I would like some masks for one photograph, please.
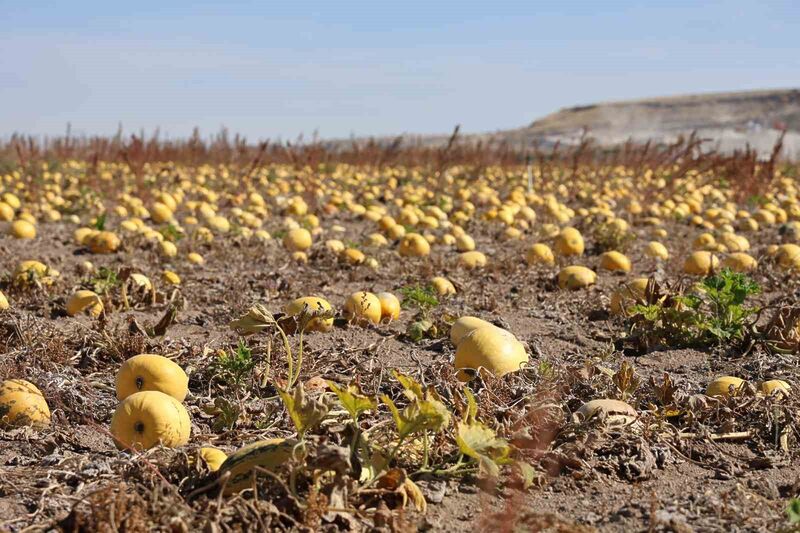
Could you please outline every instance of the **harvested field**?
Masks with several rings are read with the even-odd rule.
[[[800,494],[800,395],[798,285],[800,222],[796,167],[776,160],[758,163],[753,154],[698,155],[689,143],[660,148],[628,146],[615,154],[584,148],[530,159],[503,148],[388,149],[371,146],[359,152],[329,154],[317,145],[287,155],[285,150],[151,145],[134,139],[127,152],[94,142],[64,150],[5,147],[0,210],[0,289],[10,305],[0,312],[0,379],[24,379],[40,390],[50,410],[49,420],[4,418],[0,438],[0,530],[16,531],[59,529],[70,531],[410,530],[461,531],[466,527],[495,531],[789,531]],[[188,395],[179,399],[192,422],[188,440],[173,446],[120,442],[110,423],[120,404],[116,376],[127,359],[142,353],[164,355],[188,376]],[[460,365],[450,328],[465,315],[484,319],[495,336],[480,368]],[[393,294],[403,303],[399,318],[383,316],[377,324],[347,312],[349,298],[358,291]],[[229,456],[247,444],[279,438],[288,451],[280,458],[275,448],[215,467],[200,450],[214,447]],[[572,289],[559,286],[559,272],[572,264],[590,268],[597,281]],[[287,318],[287,303],[308,295],[329,301],[331,313],[308,307]],[[518,340],[527,360],[505,373],[492,366]],[[586,403],[602,398],[626,403],[586,417],[576,415]],[[71,297],[80,289],[95,293],[84,309],[71,313]],[[706,387],[722,375],[744,379],[715,393]],[[719,262],[687,269],[686,259],[700,253]],[[467,248],[484,253],[485,266],[468,267]],[[234,491],[232,467],[246,465],[244,486]],[[561,238],[568,226],[579,230],[580,250]],[[452,281],[455,294],[437,292],[434,277]],[[530,253],[533,243],[546,244],[554,260]],[[25,238],[16,222],[29,220],[36,237]],[[631,267],[609,270],[620,261],[606,252],[622,252]],[[669,257],[653,257],[650,242],[662,243]],[[46,270],[19,269],[27,259],[41,262]],[[761,384],[772,379],[786,383],[771,392]],[[308,231],[310,247],[297,240],[297,229]],[[312,332],[311,320],[333,322]],[[560,285],[582,284],[576,275]]]

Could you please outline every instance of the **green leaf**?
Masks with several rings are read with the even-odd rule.
[[[402,304],[402,308],[407,308],[413,305],[424,311],[426,311],[439,305],[439,302],[436,296],[435,290],[430,286],[420,287],[422,286],[408,286],[400,289],[399,291],[403,297]]]
[[[434,323],[429,320],[425,319],[413,322],[408,327],[406,333],[411,340],[415,342],[419,342],[428,337],[432,338],[436,336],[437,332],[437,328],[435,327]]]
[[[322,421],[329,411],[329,406],[322,401],[306,398],[302,385],[297,385],[291,392],[279,389],[278,392],[297,430],[298,436],[303,437],[307,431],[318,425]]]
[[[466,423],[472,423],[476,421],[477,411],[477,404],[474,396],[472,392],[468,387],[464,387],[463,392],[466,398],[467,402],[467,409],[466,409],[462,420]]]
[[[412,425],[412,421],[405,418],[396,406],[392,399],[387,395],[381,395],[381,400],[389,407],[399,435],[402,439],[412,433],[415,429]]]
[[[440,400],[435,391],[430,387],[426,390],[411,377],[397,371],[393,371],[395,378],[403,385],[405,394],[411,403],[401,411],[397,407],[392,399],[386,395],[381,396],[381,400],[388,406],[391,411],[399,434],[401,438],[420,431],[440,431],[450,423],[450,414],[446,407]]]
[[[241,408],[237,405],[222,397],[217,397],[214,401],[214,413],[216,417],[212,425],[213,429],[217,431],[229,430],[234,428],[240,417],[241,413]]]
[[[327,381],[328,385],[337,396],[341,404],[348,412],[353,420],[356,422],[360,414],[366,411],[373,410],[377,407],[377,401],[362,394],[359,388],[355,385],[350,385],[346,388],[341,388],[331,381]]]
[[[422,399],[424,396],[422,386],[412,378],[398,371],[394,370],[393,375],[401,384],[407,392],[412,393],[407,395],[410,400],[417,399]]]
[[[360,479],[361,482],[367,482],[373,479],[388,468],[388,461],[385,455],[379,450],[375,450],[371,452],[371,455],[364,453],[368,450],[362,449],[362,457],[369,457],[368,461],[362,460],[362,467]]]
[[[786,510],[787,518],[791,524],[800,524],[800,498],[792,498],[789,502]]]
[[[105,225],[107,216],[106,213],[102,213],[97,217],[95,222],[94,224],[94,228],[99,231],[103,231],[105,229]]]
[[[469,424],[458,422],[456,440],[460,450],[463,454],[477,460],[482,471],[493,478],[499,475],[499,465],[511,463],[510,455],[512,449],[504,439],[497,438],[495,432],[491,429],[478,422]]]
[[[529,464],[523,461],[516,460],[514,464],[518,468],[523,485],[523,488],[527,490],[528,489],[533,486],[534,483],[538,476],[536,470]]]
[[[413,402],[401,411],[396,406],[392,399],[384,394],[380,399],[390,408],[399,436],[403,438],[418,432],[427,430],[437,432],[448,425],[450,421],[450,413],[442,403],[436,400],[418,400]]]
[[[419,400],[417,403],[410,406],[413,413],[415,404],[418,410],[417,416],[423,418],[423,429],[436,432],[440,431],[450,423],[450,414],[445,405],[440,400],[429,397],[425,400]]]

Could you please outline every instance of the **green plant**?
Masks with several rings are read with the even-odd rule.
[[[89,281],[89,285],[95,293],[102,295],[108,295],[110,291],[119,286],[120,282],[119,278],[116,272],[106,267],[100,267],[97,272]]]
[[[217,371],[224,380],[236,385],[241,385],[245,377],[250,374],[255,367],[255,362],[253,358],[251,349],[246,345],[244,341],[240,340],[235,350],[221,353],[215,364]]]
[[[463,392],[467,401],[467,406],[460,421],[456,422],[456,441],[462,454],[478,462],[480,470],[492,477],[497,477],[500,472],[500,466],[514,462],[510,457],[512,450],[507,441],[497,437],[495,431],[477,420],[477,404],[473,394],[468,388],[464,388]]]
[[[749,327],[748,319],[757,312],[757,308],[745,305],[747,298],[760,292],[760,288],[756,282],[744,274],[725,269],[718,274],[708,277],[687,292],[680,287],[663,291],[657,283],[649,283],[644,299],[646,303],[633,306],[630,311],[631,335],[646,349],[659,344],[671,346],[705,346],[743,339]]]
[[[695,339],[695,310],[685,305],[682,301],[682,292],[661,294],[658,285],[654,285],[654,290],[645,297],[647,303],[634,305],[629,309],[630,339],[634,341],[639,349],[648,350],[658,345],[677,346],[691,345]]]
[[[787,518],[791,524],[796,525],[800,524],[800,498],[791,498],[786,509]]]
[[[605,222],[593,225],[591,236],[598,252],[615,251],[624,252],[635,239],[635,235],[628,231],[611,222]]]
[[[295,355],[292,350],[291,345],[284,329],[270,312],[262,304],[256,304],[248,310],[246,314],[228,325],[235,331],[243,336],[259,333],[266,330],[274,329],[278,334],[285,349],[287,362],[287,379],[285,391],[290,390],[299,377],[303,362],[304,348],[304,333],[309,324],[318,318],[326,318],[327,314],[319,315],[312,313],[301,313],[297,322],[295,331],[299,332],[298,348]]]
[[[291,390],[278,389],[279,395],[285,406],[295,427],[299,438],[303,439],[307,431],[314,428],[323,420],[330,410],[330,403],[326,401],[326,398],[318,399],[311,398],[306,395],[302,385],[298,384]]]
[[[97,217],[93,226],[96,230],[101,231],[105,230],[105,225],[107,217],[106,213],[102,213]]]
[[[418,311],[414,318],[407,328],[406,335],[409,339],[416,343],[420,342],[426,338],[434,338],[438,335],[441,328],[437,327],[436,321],[430,317],[431,311],[439,305],[439,301],[432,286],[424,286],[414,285],[401,288],[399,291],[403,297],[401,305],[404,309],[416,308]]]
[[[758,310],[753,307],[748,307],[743,304],[747,298],[760,292],[760,286],[745,274],[734,272],[728,269],[724,269],[718,274],[707,278],[703,281],[702,288],[697,295],[692,296],[693,299],[706,299],[710,311],[702,325],[705,334],[720,342],[743,337],[747,319]]]
[[[537,367],[537,374],[543,379],[547,380],[555,378],[556,373],[554,365],[548,361],[544,360],[539,360]]]
[[[178,242],[184,237],[184,233],[176,226],[170,223],[159,230],[159,232],[167,241],[174,242]]]
[[[439,301],[432,286],[422,286],[417,285],[413,286],[407,286],[398,290],[403,295],[402,307],[406,309],[413,307],[417,307],[421,312],[427,312],[439,305]]]
[[[418,343],[427,338],[434,338],[438,334],[438,330],[432,321],[425,319],[420,319],[409,324],[406,330],[407,337],[416,343]]]

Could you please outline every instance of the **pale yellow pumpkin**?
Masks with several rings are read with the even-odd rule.
[[[540,243],[536,243],[531,246],[526,255],[526,260],[528,265],[542,265],[551,266],[555,264],[555,258],[553,252],[546,244]]]
[[[486,256],[482,252],[476,251],[471,251],[469,252],[465,252],[459,255],[458,261],[458,265],[464,268],[471,269],[478,269],[486,266],[487,262]]]
[[[450,339],[456,347],[468,334],[477,329],[494,325],[489,322],[474,316],[463,316],[456,320],[451,327],[450,332]]]
[[[555,248],[557,253],[562,256],[579,256],[583,254],[585,246],[583,237],[577,229],[571,227],[567,227],[560,232],[555,241]]]
[[[719,266],[719,259],[709,251],[695,251],[690,254],[684,262],[683,271],[688,274],[703,276],[709,275],[712,272]]]
[[[435,277],[431,280],[431,284],[433,288],[439,296],[448,296],[456,294],[456,290],[455,287],[451,281],[443,277]]]
[[[132,394],[120,402],[112,418],[110,429],[118,449],[128,449],[145,450],[160,444],[172,448],[184,445],[189,441],[191,430],[191,423],[188,413],[182,404],[172,396],[156,390],[148,390]]]
[[[406,257],[423,257],[430,254],[430,244],[423,236],[416,233],[407,233],[401,240],[399,250],[400,255]]]
[[[37,234],[35,226],[28,221],[19,219],[14,221],[9,228],[9,234],[17,239],[34,239]]]
[[[344,316],[351,322],[363,325],[368,323],[379,324],[381,319],[381,305],[380,301],[376,295],[372,293],[363,291],[359,291],[351,295],[345,303],[344,310]]]
[[[87,311],[92,317],[98,317],[103,311],[104,307],[101,299],[97,294],[90,290],[78,290],[70,296],[66,304],[66,311],[69,316],[73,316]]]
[[[292,317],[299,317],[304,313],[310,318],[305,329],[306,332],[326,332],[332,329],[334,320],[332,308],[328,301],[322,298],[310,296],[298,298],[287,304],[284,309],[286,315]],[[321,315],[328,315],[326,317]]]
[[[168,358],[154,354],[140,354],[130,358],[124,362],[116,376],[116,391],[118,400],[123,400],[129,396],[141,391],[157,391],[167,394],[180,402],[184,400],[188,392],[188,377],[180,366]]]
[[[573,290],[584,288],[595,283],[597,276],[595,272],[585,267],[577,265],[573,265],[562,268],[558,275],[557,280],[559,288]]]
[[[196,452],[199,458],[207,467],[209,471],[214,472],[218,471],[228,456],[225,452],[219,449],[211,447],[202,447]]]
[[[396,320],[400,317],[401,305],[399,299],[394,294],[387,292],[381,292],[376,295],[380,301],[381,309],[381,321],[391,321]]]
[[[478,328],[465,336],[457,346],[454,362],[455,367],[458,371],[457,378],[462,381],[467,381],[473,377],[475,372],[487,372],[495,376],[500,377],[518,370],[528,362],[528,355],[523,345],[510,333],[495,326]]]
[[[45,426],[50,424],[50,411],[46,401],[41,392],[36,386],[26,380],[18,379],[4,380],[0,386],[0,427],[31,426]]]
[[[630,272],[631,268],[631,263],[629,258],[623,254],[617,251],[607,251],[600,255],[600,268],[614,272]]]
[[[309,231],[304,228],[296,228],[288,231],[283,239],[283,244],[285,248],[291,252],[303,252],[312,246],[312,237]]]
[[[88,246],[91,252],[95,254],[107,254],[115,252],[119,247],[121,243],[120,239],[115,233],[107,231],[102,231],[89,235],[84,241]]]
[[[707,387],[705,394],[708,396],[727,397],[731,395],[731,390],[733,391],[733,395],[736,396],[740,393],[745,383],[743,379],[731,376],[723,376],[713,380]]]

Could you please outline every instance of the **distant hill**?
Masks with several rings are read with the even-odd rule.
[[[800,131],[800,89],[722,93],[668,97],[596,104],[566,108],[535,121],[527,128],[531,133],[539,135],[566,134],[586,126],[598,134],[609,135],[625,130],[640,132],[657,131],[661,132],[689,130],[699,128],[731,128],[735,129],[772,128],[778,129],[783,128]]]
[[[547,147],[555,143],[572,144],[579,142],[584,131],[600,145],[611,146],[623,143],[630,139],[643,142],[649,140],[659,143],[668,143],[695,130],[701,138],[708,139],[704,147],[726,152],[750,146],[756,149],[763,155],[768,155],[782,130],[787,129],[783,155],[800,160],[800,89],[784,89],[674,96],[576,106],[563,109],[534,121],[527,126],[515,129],[464,135],[466,140],[507,141],[524,147],[536,142]],[[447,142],[448,136],[422,136],[406,135],[406,141],[434,145]]]
[[[800,89],[788,89],[678,96],[596,104],[566,108],[532,122],[528,127],[506,132],[509,136],[567,142],[579,138],[584,128],[601,144],[611,145],[624,142],[629,138],[636,140],[650,139],[667,142],[678,136],[696,130],[701,137],[712,139],[710,145],[726,150],[742,147],[748,142],[756,148],[770,150],[781,129],[787,129],[787,146],[796,152],[800,145]],[[497,132],[502,137],[505,132]]]

